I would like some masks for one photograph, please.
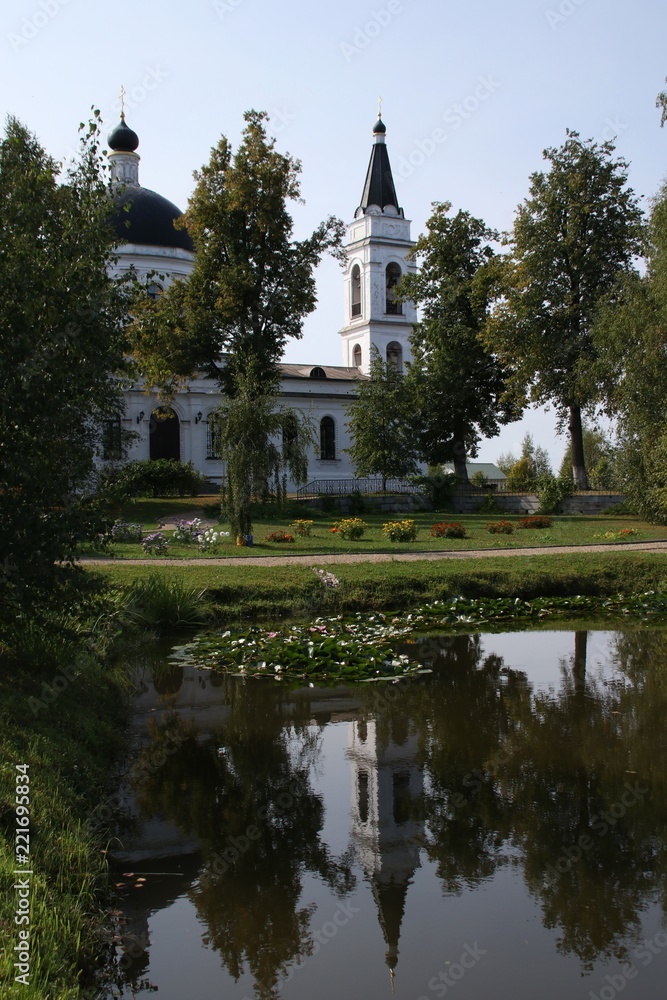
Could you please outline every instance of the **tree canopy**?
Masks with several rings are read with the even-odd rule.
[[[421,318],[412,333],[413,360],[407,379],[412,396],[413,416],[420,458],[432,465],[453,461],[458,478],[466,479],[466,458],[475,456],[480,438],[497,436],[500,425],[519,418],[520,411],[508,395],[505,369],[480,338],[488,316],[492,276],[489,267],[496,255],[492,245],[500,236],[481,221],[463,210],[449,218],[451,204],[433,203],[433,213],[427,223],[427,231],[419,239],[410,255],[420,264],[419,272],[405,276],[400,285],[400,295],[421,305]]]
[[[0,586],[4,601],[52,594],[60,563],[73,559],[74,548],[86,530],[85,500],[104,419],[117,420],[122,407],[119,373],[123,370],[124,338],[123,327],[127,304],[121,285],[108,275],[115,238],[109,224],[109,191],[99,153],[98,111],[90,125],[82,128],[81,155],[62,184],[58,182],[59,166],[20,121],[9,117],[0,147],[0,226],[3,236],[0,251],[0,473]]]
[[[248,111],[241,143],[235,152],[224,135],[213,150],[209,161],[195,176],[197,186],[181,221],[194,240],[195,262],[188,281],[174,282],[158,300],[145,300],[132,327],[134,351],[140,372],[150,384],[157,384],[168,396],[198,369],[217,380],[228,401],[227,417],[235,428],[247,416],[253,427],[252,443],[248,434],[222,431],[229,486],[226,509],[240,540],[250,531],[250,498],[266,491],[267,455],[281,453],[270,444],[276,429],[273,411],[278,407],[278,364],[288,340],[301,338],[303,320],[316,306],[314,270],[326,251],[340,257],[344,227],[341,221],[329,216],[307,239],[295,240],[288,202],[300,200],[300,162],[275,150],[275,140],[267,137],[264,112]],[[303,467],[303,462],[293,462],[294,471]],[[305,427],[301,428],[301,439],[308,437]],[[257,409],[251,414],[253,400],[257,400]]]
[[[391,478],[400,478],[417,472],[416,443],[411,428],[410,412],[411,404],[406,391],[405,379],[398,367],[390,362],[385,365],[378,351],[373,350],[368,380],[359,382],[358,397],[347,409],[352,442],[348,450],[358,476],[379,475],[382,480],[382,490],[386,491],[386,481]]]
[[[195,266],[187,281],[173,283],[159,299],[146,301],[134,327],[135,351],[145,378],[159,385],[173,385],[173,376],[189,377],[198,367],[219,381],[228,396],[236,392],[236,373],[252,362],[265,384],[277,379],[277,364],[289,339],[301,338],[303,320],[316,306],[314,270],[325,252],[339,254],[344,230],[342,221],[329,217],[305,240],[295,240],[288,202],[299,200],[301,164],[288,154],[279,153],[265,129],[266,113],[247,111],[242,139],[235,153],[224,134],[212,152],[208,163],[195,173],[196,186],[180,225],[186,227],[195,245]]]
[[[499,268],[499,299],[487,331],[487,341],[513,371],[511,384],[516,393],[526,392],[534,403],[552,403],[562,424],[567,419],[572,447],[574,480],[581,489],[587,486],[581,427],[582,410],[593,407],[601,399],[601,388],[595,377],[596,350],[592,330],[602,300],[613,290],[620,274],[633,272],[633,259],[642,249],[641,213],[635,193],[627,185],[627,163],[614,157],[614,146],[608,142],[581,141],[578,133],[568,131],[564,145],[543,151],[550,170],[532,174],[529,197],[518,208],[509,242],[510,252]]]

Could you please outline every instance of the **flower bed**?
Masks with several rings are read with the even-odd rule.
[[[467,533],[466,528],[459,522],[441,522],[431,526],[430,532],[431,536],[439,538],[445,537],[448,538],[467,538]]]
[[[551,517],[544,515],[534,515],[524,517],[517,522],[517,527],[521,529],[543,529],[552,527],[553,523],[553,519]]]
[[[330,533],[337,534],[344,539],[356,540],[362,538],[369,525],[361,519],[356,518],[347,518],[336,521],[330,531]]]
[[[264,538],[267,542],[286,543],[294,543],[295,540],[293,535],[288,533],[281,529],[277,531],[272,532]]]
[[[382,527],[383,534],[392,542],[408,542],[416,540],[418,531],[416,523],[413,519],[405,519],[403,520],[384,523]]]
[[[303,537],[310,537],[311,531],[314,521],[306,519],[297,519],[290,524],[290,527],[294,528],[298,536]]]
[[[492,534],[512,534],[514,529],[512,523],[506,520],[501,520],[497,522],[488,522],[485,526],[486,531]]]

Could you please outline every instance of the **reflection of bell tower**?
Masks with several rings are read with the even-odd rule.
[[[386,946],[386,961],[392,975],[398,960],[398,946],[408,887],[419,864],[418,851],[423,832],[423,823],[420,818],[423,793],[423,775],[416,763],[417,739],[408,721],[392,719],[393,724],[387,735],[381,732],[377,721],[358,721],[352,723],[347,754],[352,766],[352,833],[361,865],[371,885]]]
[[[418,315],[411,302],[399,302],[395,296],[395,287],[406,272],[416,272],[416,265],[406,257],[413,245],[410,236],[410,224],[398,202],[385,140],[386,128],[380,117],[373,127],[373,145],[361,202],[349,227],[349,237],[346,249],[345,286],[345,324],[340,332],[342,339],[342,365],[359,368],[365,375],[369,371],[372,349],[377,349],[383,361],[403,369],[405,362],[411,359],[409,338]]]

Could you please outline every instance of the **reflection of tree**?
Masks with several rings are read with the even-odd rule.
[[[586,675],[586,633],[576,634],[574,656],[561,664],[562,684],[558,693],[518,699],[509,691],[506,699],[508,731],[499,747],[503,764],[496,769],[499,790],[511,810],[512,840],[523,849],[525,877],[530,891],[540,899],[546,926],[560,928],[559,950],[575,953],[588,966],[599,956],[625,956],[624,939],[638,931],[646,898],[661,883],[660,866],[656,866],[654,834],[658,804],[651,796],[651,818],[647,828],[648,772],[634,769],[631,762],[637,753],[637,729],[632,721],[642,693],[623,684],[605,686]],[[633,709],[622,708],[623,697],[631,697]]]
[[[227,677],[222,686],[232,712],[224,728],[204,741],[186,732],[178,750],[153,774],[144,770],[139,789],[140,802],[146,815],[160,814],[178,824],[184,832],[196,834],[202,844],[205,867],[192,893],[197,908],[207,925],[207,940],[220,954],[231,975],[237,979],[247,966],[255,979],[257,996],[268,999],[278,995],[278,983],[289,964],[309,954],[313,945],[309,933],[310,908],[298,906],[304,871],[315,872],[340,895],[351,890],[354,882],[348,864],[334,860],[319,838],[324,818],[323,802],[310,786],[309,768],[317,749],[317,740],[305,724],[310,718],[310,705],[302,704],[298,721],[286,726],[283,709],[286,698],[264,683],[241,684]]]
[[[665,884],[665,861],[661,838],[655,835],[666,822],[665,767],[656,767],[655,748],[663,737],[667,686],[659,672],[667,651],[667,637],[638,634],[619,638],[616,657],[632,684],[624,680],[603,684],[587,673],[587,633],[576,633],[572,657],[561,664],[561,685],[557,694],[533,693],[523,673],[506,668],[496,656],[483,658],[478,638],[467,636],[443,639],[438,654],[430,637],[427,649],[434,676],[423,694],[430,702],[422,724],[423,763],[427,777],[426,812],[430,834],[428,854],[436,863],[446,891],[455,893],[492,875],[504,856],[504,844],[521,851],[527,886],[542,904],[545,926],[560,929],[559,949],[574,953],[587,965],[600,955],[623,955],[624,940],[636,931],[647,899]]]
[[[504,670],[501,660],[495,656],[483,658],[478,635],[427,639],[428,659],[434,672],[427,696],[432,707],[424,741],[424,763],[430,788],[426,809],[430,837],[427,849],[447,892],[456,894],[492,875],[501,858],[500,848],[505,832],[504,805],[486,764],[505,733],[504,693],[507,685],[521,685],[522,676]]]

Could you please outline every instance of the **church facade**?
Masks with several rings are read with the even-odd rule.
[[[387,150],[385,125],[380,118],[373,127],[373,144],[361,201],[348,228],[344,282],[344,325],[339,332],[342,353],[341,366],[281,364],[280,401],[308,418],[316,439],[309,463],[307,482],[353,479],[354,470],[347,450],[350,444],[346,410],[357,395],[359,382],[367,377],[374,347],[386,362],[402,368],[410,359],[410,333],[417,316],[412,303],[396,301],[395,288],[403,274],[415,267],[406,257],[411,248],[410,223],[399,206]],[[124,117],[108,137],[112,182],[118,189],[118,234],[122,242],[118,248],[117,275],[132,269],[146,282],[149,295],[158,295],[175,280],[186,280],[194,265],[194,247],[188,233],[173,226],[181,212],[173,203],[139,184],[138,135],[126,123]],[[104,438],[112,442],[115,429],[135,432],[128,460],[171,458],[191,463],[216,486],[225,480],[225,464],[220,455],[218,408],[222,399],[217,383],[203,376],[193,378],[167,407],[162,406],[155,392],[147,392],[140,383],[125,391],[125,411]],[[104,457],[113,458],[113,448],[107,447]],[[301,485],[288,482],[290,492]]]

